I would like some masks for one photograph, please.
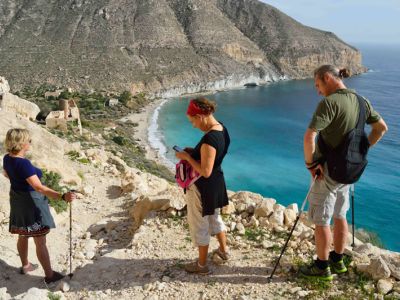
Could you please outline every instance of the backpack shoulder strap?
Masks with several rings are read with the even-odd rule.
[[[366,121],[366,104],[365,99],[361,96],[355,93],[359,103],[359,114],[357,123],[356,128],[360,130],[364,130],[364,128]]]

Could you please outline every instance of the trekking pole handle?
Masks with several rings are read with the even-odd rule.
[[[307,194],[303,202],[300,210],[299,215],[300,216],[302,212],[303,212],[308,199],[310,193],[315,183],[315,182],[320,174],[320,172],[321,171],[317,170],[316,174],[313,178],[313,180],[311,184]]]

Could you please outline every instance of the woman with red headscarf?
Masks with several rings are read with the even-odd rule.
[[[223,172],[221,166],[223,160],[227,152],[230,142],[230,138],[227,129],[221,123],[217,121],[213,115],[216,108],[216,104],[202,97],[190,101],[187,112],[187,117],[194,127],[199,129],[205,133],[195,148],[185,148],[184,151],[175,153],[177,158],[188,161],[191,165],[201,176],[198,180],[187,189],[186,196],[189,228],[193,243],[199,248],[199,256],[198,261],[185,265],[185,270],[191,273],[206,274],[210,273],[207,263],[208,248],[210,240],[210,235],[216,235],[219,243],[219,248],[212,253],[219,256],[224,261],[228,260],[229,256],[226,241],[225,226],[219,213],[220,209],[228,204],[228,197]]]

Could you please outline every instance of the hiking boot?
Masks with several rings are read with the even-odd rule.
[[[332,271],[332,273],[341,274],[347,272],[348,270],[344,263],[343,259],[342,259],[337,262],[333,262],[333,260],[329,259],[329,265]]]
[[[333,277],[329,266],[325,269],[319,269],[315,263],[313,263],[310,265],[301,267],[299,271],[300,271],[300,276],[305,277],[303,278],[313,279],[313,278],[326,281],[332,281]]]
[[[184,268],[188,273],[198,274],[201,275],[205,275],[210,274],[210,271],[207,265],[202,267],[200,265],[199,267],[198,261],[194,261],[196,262],[190,263],[185,265]]]
[[[230,258],[230,253],[228,252],[223,252],[219,249],[221,248],[219,248],[215,249],[212,253],[212,256],[213,258],[215,254],[217,256],[225,262],[229,260]]]
[[[59,273],[55,271],[53,271],[53,276],[51,278],[45,277],[44,280],[45,283],[48,284],[58,281],[64,278],[65,276],[60,273]]]

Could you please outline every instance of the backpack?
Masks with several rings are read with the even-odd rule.
[[[370,144],[369,143],[368,138],[364,130],[364,126],[366,121],[366,107],[365,100],[359,95],[356,94],[359,104],[359,114],[356,127],[346,134],[343,140],[337,147],[333,148],[324,142],[321,134],[318,135],[318,146],[323,156],[321,163],[327,161],[329,177],[342,184],[351,184],[359,180],[368,163],[367,156]]]
[[[175,179],[178,185],[183,188],[185,193],[186,193],[186,189],[189,187],[202,176],[192,167],[188,161],[184,160],[180,160],[176,165],[176,170]]]

